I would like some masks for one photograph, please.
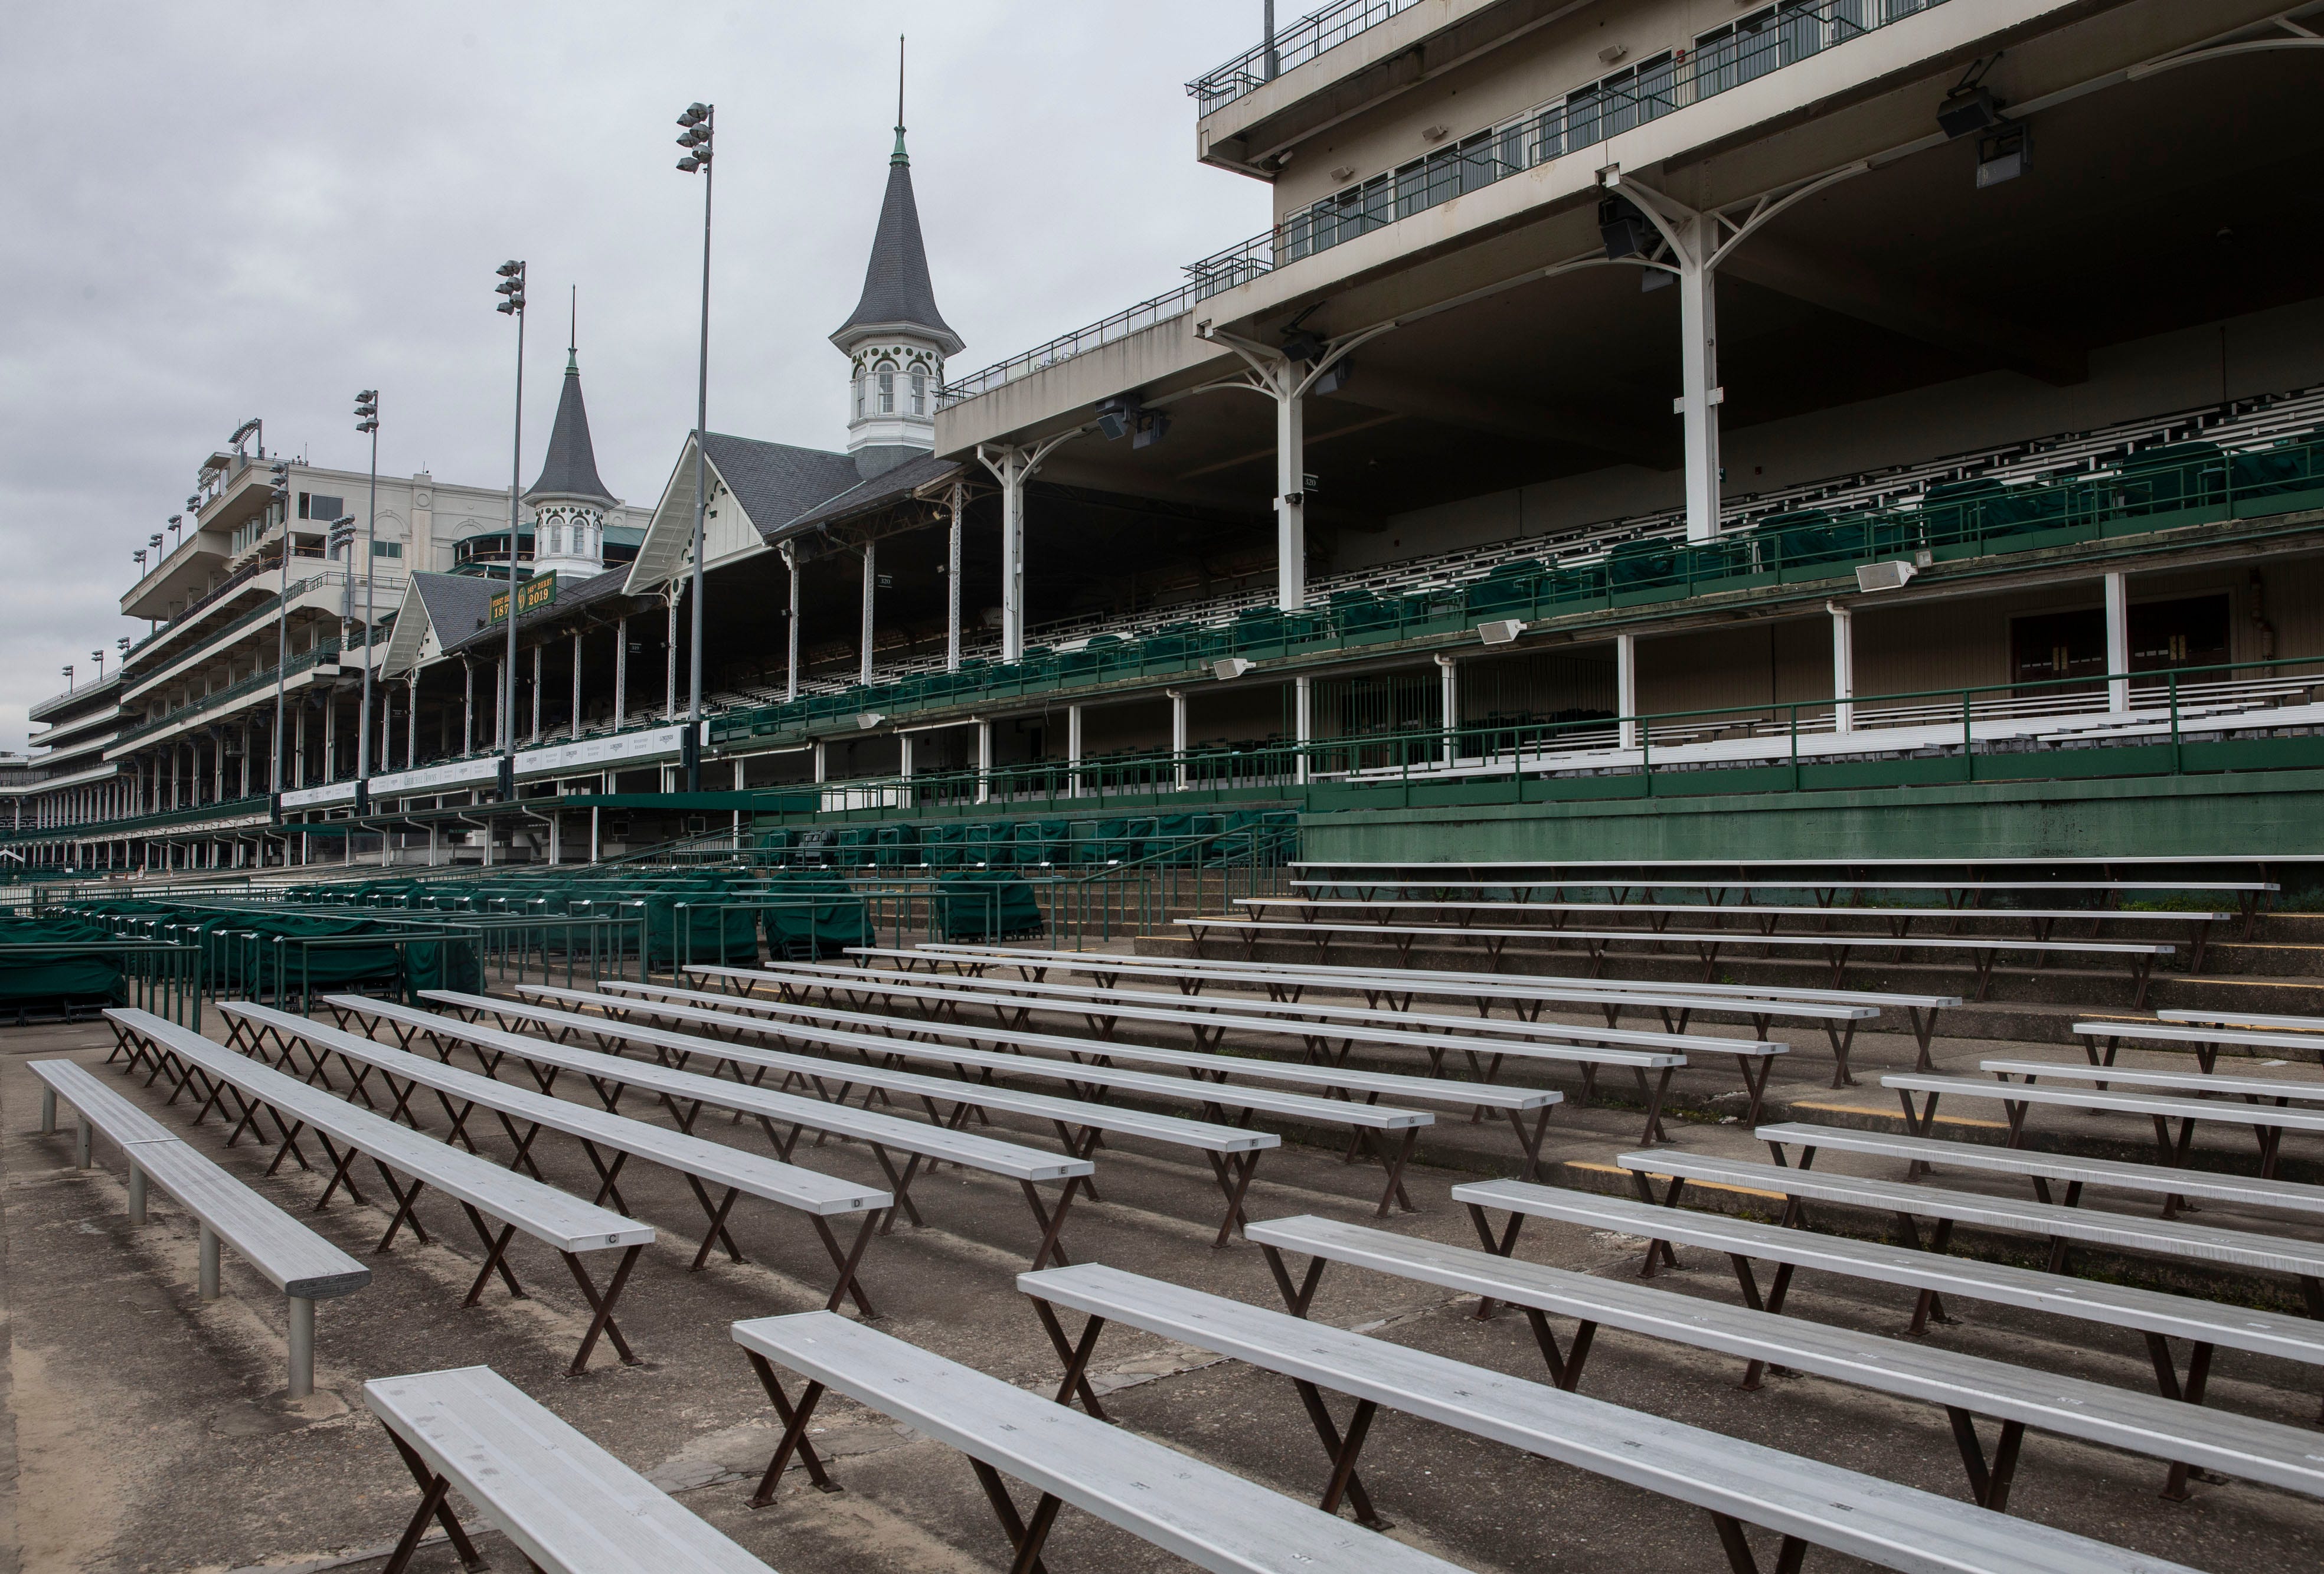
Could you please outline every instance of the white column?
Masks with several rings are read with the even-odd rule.
[[[475,752],[475,698],[473,661],[463,657],[464,682],[463,710],[463,737],[462,752],[464,756]],[[303,732],[300,745],[303,756]]]
[[[915,735],[910,732],[899,732],[898,737],[899,747],[899,777],[908,782],[913,777],[915,767]]]
[[[543,677],[543,660],[545,643],[533,647],[532,675],[530,710],[530,742],[536,745],[540,741]]]
[[[873,681],[874,642],[874,615],[876,580],[876,541],[866,540],[861,550],[862,563],[860,658],[859,682],[868,687]]]
[[[1831,619],[1835,733],[1847,734],[1852,732],[1854,691],[1852,617],[1851,609],[1828,602],[1827,608]]]
[[[799,670],[800,567],[791,543],[785,542],[781,550],[788,572],[788,597],[787,621],[786,700],[795,702],[798,695]]]
[[[678,662],[677,656],[680,581],[673,579],[667,591],[668,609],[666,658],[666,697],[665,720],[675,721],[678,715]]]
[[[415,665],[407,680],[407,713],[405,767],[408,770],[417,765],[417,688],[420,676],[419,669]]]
[[[2104,575],[2107,666],[2108,676],[2108,706],[2111,711],[2127,711],[2130,705],[2129,656],[2126,575],[2118,572]]]
[[[593,806],[590,812],[590,842],[589,862],[595,864],[601,862],[601,811],[599,807]]]
[[[992,729],[991,721],[980,721],[977,724],[977,761],[978,779],[976,802],[989,802],[991,791],[991,773],[992,767]]]
[[[322,781],[327,784],[337,780],[336,728],[336,714],[337,707],[327,690],[325,697],[323,750],[325,756]]]
[[[1067,759],[1069,769],[1068,796],[1083,796],[1083,782],[1079,767],[1084,757],[1084,706],[1077,704],[1067,706]]]
[[[827,781],[827,761],[826,744],[819,740],[814,743],[812,751],[814,770],[814,782],[820,784]]]
[[[378,686],[381,698],[381,729],[377,769],[382,772],[392,769],[392,689],[383,680]]]
[[[1001,477],[1002,483],[1001,563],[1003,621],[1001,659],[1005,664],[1021,661],[1024,647],[1025,609],[1024,581],[1024,489],[1028,473],[1022,450],[1012,448],[1005,451]]]
[[[629,645],[627,635],[627,620],[625,615],[616,621],[616,659],[614,672],[614,694],[613,723],[617,731],[626,723],[627,704],[627,658]]]
[[[1448,769],[1454,765],[1458,757],[1459,690],[1456,658],[1447,654],[1438,654],[1434,658],[1440,669],[1441,722],[1443,729],[1443,760]]]
[[[1615,639],[1618,697],[1618,747],[1626,750],[1638,747],[1639,733],[1637,713],[1636,635],[1618,634]]]
[[[1685,492],[1688,540],[1705,541],[1717,536],[1720,518],[1720,427],[1716,406],[1724,400],[1718,378],[1715,272],[1704,263],[1716,240],[1714,222],[1710,216],[1695,216],[1674,226],[1683,242],[1678,247],[1683,391],[1677,404],[1683,421]]]
[[[1186,691],[1170,688],[1166,691],[1171,704],[1171,744],[1176,787],[1182,792],[1187,787],[1187,770],[1185,758],[1188,746],[1188,705]]]
[[[1305,532],[1304,399],[1295,391],[1300,373],[1299,364],[1285,360],[1277,371],[1280,384],[1276,391],[1277,468],[1276,505],[1278,530],[1278,609],[1286,612],[1298,611],[1305,605]]]
[[[427,857],[428,867],[434,868],[438,865],[440,844],[440,825],[431,821],[428,833]]]
[[[958,671],[961,661],[962,624],[962,595],[961,584],[964,537],[964,486],[956,480],[951,488],[947,549],[947,671]]]
[[[571,690],[571,705],[568,736],[576,741],[580,738],[582,730],[583,684],[582,679],[583,638],[581,631],[576,631],[573,638],[573,670]]]
[[[1294,713],[1295,741],[1297,750],[1295,764],[1295,782],[1304,784],[1311,778],[1307,748],[1313,742],[1312,680],[1307,675],[1294,677]]]

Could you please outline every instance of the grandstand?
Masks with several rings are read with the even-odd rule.
[[[844,448],[717,431],[687,437],[653,503],[626,515],[595,468],[573,353],[522,529],[426,527],[374,616],[330,549],[337,474],[217,455],[188,535],[123,600],[157,625],[114,669],[39,706],[42,754],[0,766],[0,1162],[25,1567],[881,1570],[908,1569],[2089,1571],[2296,1566],[2324,1545],[2324,203],[2313,182],[2324,5],[2230,0],[1333,0],[1188,84],[1201,161],[1271,187],[1274,223],[1099,323],[966,372],[899,126],[860,304],[832,338],[848,364]],[[696,509],[706,534],[700,651],[687,600]]]

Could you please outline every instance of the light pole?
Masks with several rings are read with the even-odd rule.
[[[356,396],[355,412],[359,419],[355,430],[371,437],[371,456],[364,606],[364,654],[358,730],[357,781],[367,781],[370,776],[370,739],[374,676],[373,639],[374,625],[374,580],[376,558],[377,391],[364,391]]]
[[[519,513],[521,488],[521,403],[526,262],[511,259],[496,271],[501,281],[494,291],[504,298],[495,309],[515,318],[518,333],[512,444],[512,484],[510,497],[506,638],[500,721],[503,741],[500,791],[504,801],[514,799],[515,706],[518,597]]]
[[[699,728],[701,718],[704,634],[704,575],[706,463],[704,453],[706,427],[706,381],[715,121],[715,105],[691,104],[676,123],[683,129],[677,143],[687,152],[675,166],[683,172],[703,174],[705,185],[705,220],[697,388],[697,421],[695,436],[695,503],[692,547],[688,733],[691,742],[687,751],[688,792],[700,790]]]

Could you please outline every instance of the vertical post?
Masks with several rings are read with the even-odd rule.
[[[1280,72],[1280,57],[1277,43],[1274,0],[1264,0],[1263,11],[1264,46],[1263,76],[1265,80],[1273,80]]]
[[[914,776],[915,754],[914,747],[915,735],[910,732],[899,732],[898,737],[899,748],[899,778],[908,783]]]
[[[602,861],[601,820],[601,809],[594,805],[590,811],[590,850],[589,861],[595,865]]]
[[[982,803],[990,800],[991,775],[992,765],[992,724],[988,719],[977,722],[977,785],[976,802]]]
[[[1304,399],[1297,391],[1300,364],[1285,359],[1276,364],[1277,445],[1277,469],[1276,506],[1278,529],[1278,610],[1296,612],[1305,605],[1305,541]]]
[[[379,773],[392,769],[393,765],[392,751],[392,690],[383,682],[380,686],[381,713],[380,739],[376,769]]]
[[[41,1116],[40,1132],[44,1135],[53,1134],[57,1128],[57,1111],[58,1102],[55,1089],[44,1083],[42,1088]]]
[[[614,671],[613,728],[616,732],[626,725],[627,705],[627,659],[629,646],[626,629],[627,618],[623,615],[616,621],[616,657]]]
[[[440,826],[432,821],[429,827],[427,861],[429,868],[435,868],[438,861],[438,854],[440,844]]]
[[[583,681],[582,677],[583,647],[583,634],[576,629],[572,644],[573,667],[568,737],[577,741],[582,734],[583,714]]]
[[[199,1227],[198,1286],[198,1297],[205,1302],[220,1298],[219,1238],[208,1224]]]
[[[1185,791],[1188,784],[1186,759],[1188,746],[1188,700],[1186,691],[1174,688],[1166,691],[1171,704],[1171,745],[1175,784],[1177,790]]]
[[[1833,726],[1836,734],[1845,735],[1853,732],[1853,664],[1852,609],[1827,602],[1831,625],[1834,698]],[[1771,705],[1777,697],[1771,695]]]
[[[296,1400],[310,1397],[313,1391],[314,1302],[309,1297],[290,1296],[288,1300],[288,1397]]]
[[[800,566],[793,543],[786,541],[780,548],[788,574],[788,608],[786,621],[786,702],[795,702],[798,696],[799,674],[798,670],[800,592]]]
[[[1294,723],[1296,754],[1294,768],[1295,783],[1305,785],[1310,778],[1309,751],[1313,741],[1313,717],[1312,678],[1306,675],[1294,677]]]
[[[1456,763],[1458,756],[1458,730],[1460,715],[1460,704],[1457,662],[1455,658],[1448,654],[1438,654],[1434,658],[1440,669],[1440,708],[1443,734],[1443,762],[1448,769]]]
[[[964,538],[964,485],[956,479],[950,489],[947,548],[947,643],[946,671],[957,672],[961,663],[962,623],[962,597],[961,582]]]
[[[827,757],[825,741],[817,739],[812,748],[813,769],[813,779],[817,785],[827,781]]]
[[[2115,712],[2128,711],[2130,704],[2129,654],[2126,574],[2116,572],[2104,575],[2107,669],[2108,674],[2108,709]]]
[[[76,1169],[87,1169],[92,1167],[92,1123],[85,1113],[76,1110],[75,1165]]]
[[[1069,783],[1067,796],[1076,797],[1083,796],[1082,774],[1079,769],[1084,757],[1084,706],[1076,703],[1067,706],[1067,754]]]
[[[1715,272],[1707,264],[1716,241],[1715,220],[1709,215],[1693,215],[1674,226],[1683,243],[1673,249],[1678,253],[1682,343],[1683,392],[1678,403],[1683,422],[1687,538],[1692,542],[1709,541],[1719,533],[1720,509],[1720,429],[1716,406],[1724,400],[1718,381]]]
[[[1637,713],[1636,634],[1618,634],[1615,640],[1618,696],[1618,748],[1627,750],[1638,747],[1639,732]]]
[[[876,579],[876,541],[867,539],[861,549],[862,564],[860,658],[859,683],[868,687],[873,681],[874,614]]]
[[[133,1159],[128,1165],[127,1182],[129,1219],[133,1225],[147,1224],[147,1179],[143,1170]]]
[[[464,686],[463,695],[463,738],[462,753],[464,757],[475,751],[475,691],[473,661],[463,656]]]
[[[1003,613],[1001,662],[1011,665],[1023,659],[1025,618],[1024,574],[1024,489],[1027,477],[1026,455],[1019,448],[1004,450],[1001,465],[1002,498],[1001,562]]]
[[[407,711],[405,766],[407,769],[416,767],[418,759],[417,750],[417,689],[420,677],[420,669],[416,664],[407,677]]]
[[[546,646],[544,642],[534,646],[530,693],[530,742],[536,745],[540,741],[543,677],[543,653]]]
[[[706,106],[699,132],[703,152],[696,155],[705,181],[705,216],[697,385],[697,419],[696,431],[695,511],[692,538],[692,642],[690,655],[689,724],[698,725],[701,720],[704,646],[706,483],[705,444],[706,437],[706,395],[714,175],[709,149],[715,134],[715,105]],[[687,791],[699,790],[699,752],[689,755]]]
[[[676,721],[678,713],[677,695],[677,644],[678,626],[678,603],[681,593],[679,583],[673,579],[667,590],[668,604],[666,665],[666,691],[665,721]]]

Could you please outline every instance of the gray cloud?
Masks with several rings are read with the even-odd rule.
[[[492,268],[512,254],[530,263],[526,466],[537,466],[556,392],[567,285],[580,289],[580,345],[601,471],[616,493],[650,502],[692,421],[701,188],[674,170],[674,115],[695,97],[720,106],[711,388],[714,427],[778,440],[835,446],[842,440],[844,362],[823,339],[853,304],[886,172],[898,32],[910,33],[909,146],[940,302],[970,346],[954,366],[969,371],[1169,287],[1183,263],[1265,227],[1267,196],[1258,184],[1196,165],[1185,82],[1256,41],[1259,7],[1246,0],[871,0],[733,5],[720,11],[576,2],[546,5],[95,5],[17,8],[0,69],[0,124],[11,156],[0,210],[0,744],[21,746],[27,706],[63,686],[57,668],[143,627],[117,614],[134,549],[182,504],[198,463],[244,417],[263,416],[269,446],[352,469],[364,461],[346,407],[358,386],[383,390],[382,470],[490,484],[507,477],[512,332],[492,309]]]

